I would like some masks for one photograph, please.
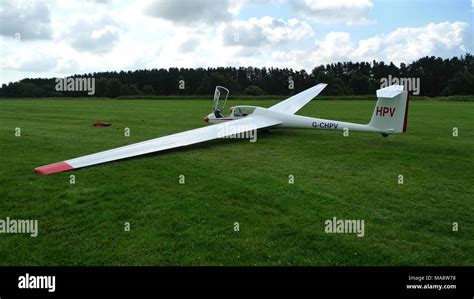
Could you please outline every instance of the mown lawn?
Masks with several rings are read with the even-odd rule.
[[[35,238],[22,234],[0,234],[0,265],[474,265],[474,132],[474,102],[413,101],[410,106],[408,133],[384,138],[380,134],[352,133],[344,138],[341,132],[280,129],[259,133],[257,143],[240,140],[219,140],[184,148],[47,176],[33,173],[35,167],[111,148],[206,125],[201,118],[210,112],[211,101],[197,100],[0,100],[0,219],[39,219],[39,235]],[[314,100],[297,114],[368,123],[375,101],[322,101]],[[324,221],[333,217],[340,219],[360,219],[365,221],[365,236],[360,238],[353,234],[326,234]],[[276,102],[269,100],[246,100],[239,103],[267,107]],[[112,122],[112,127],[93,128],[91,124],[98,121]],[[452,137],[453,126],[459,128],[459,137]],[[185,175],[185,185],[179,185],[179,175]],[[295,184],[288,184],[288,175],[294,175]],[[131,137],[124,137],[125,127],[130,128]],[[15,128],[21,128],[21,137],[15,137]],[[405,184],[398,184],[398,175],[403,175]],[[76,184],[70,184],[70,175],[75,175]],[[124,231],[125,222],[130,222],[130,231]],[[240,231],[234,231],[234,222],[239,222]],[[459,231],[453,231],[453,222],[458,222]]]

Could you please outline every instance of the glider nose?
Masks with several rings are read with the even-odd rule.
[[[203,120],[207,123],[209,122],[209,120],[208,116],[205,116]]]

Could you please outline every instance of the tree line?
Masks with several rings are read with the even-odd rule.
[[[398,66],[381,61],[363,62],[341,62],[317,66],[309,73],[304,70],[294,70],[290,68],[225,67],[209,68],[177,68],[111,72],[100,72],[70,76],[75,78],[82,77],[95,77],[95,96],[113,98],[124,96],[212,95],[216,85],[221,85],[230,89],[232,95],[291,95],[321,82],[329,84],[322,94],[339,96],[348,95],[373,95],[380,86],[382,78],[420,78],[420,95],[425,96],[474,95],[474,57],[468,53],[463,56],[444,59],[435,56],[421,58],[409,64],[402,63]],[[88,95],[85,91],[63,92],[55,90],[56,78],[27,78],[16,82],[1,85],[0,97],[83,97]]]

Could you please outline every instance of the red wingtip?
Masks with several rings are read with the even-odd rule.
[[[35,169],[35,172],[46,175],[59,172],[67,171],[75,168],[65,162],[58,162],[56,163],[47,165],[39,167]]]

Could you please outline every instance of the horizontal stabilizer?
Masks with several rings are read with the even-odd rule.
[[[404,86],[402,85],[392,85],[381,89],[378,89],[376,92],[378,98],[393,98],[399,95],[403,92],[404,88]]]

